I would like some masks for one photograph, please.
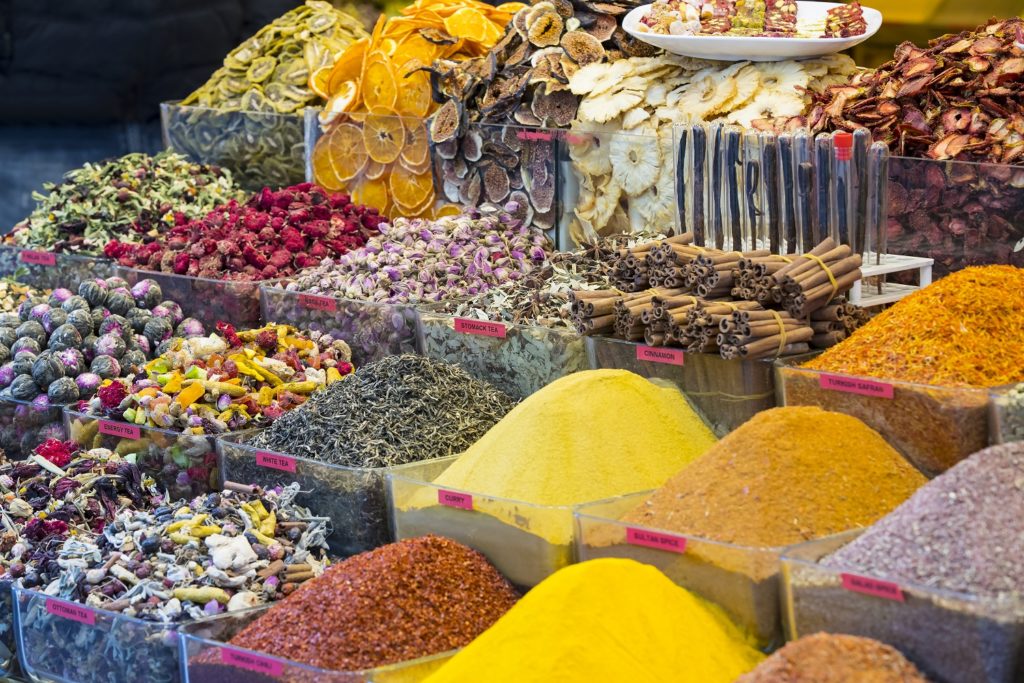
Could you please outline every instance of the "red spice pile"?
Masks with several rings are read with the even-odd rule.
[[[517,602],[515,590],[480,553],[449,539],[432,535],[399,541],[350,558],[327,569],[322,576],[307,583],[231,639],[230,644],[325,669],[355,671],[423,657],[465,646],[489,627]]]
[[[132,244],[113,240],[104,247],[104,254],[124,266],[205,278],[237,280],[262,280],[288,276],[301,269],[318,265],[325,258],[338,256],[363,245],[385,220],[375,209],[353,204],[347,194],[331,194],[315,184],[304,183],[276,191],[265,188],[242,205],[234,200],[210,212],[203,218],[176,225],[160,241]]]

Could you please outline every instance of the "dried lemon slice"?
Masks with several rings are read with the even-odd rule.
[[[342,182],[346,182],[357,176],[366,166],[368,159],[367,151],[364,145],[362,132],[355,124],[345,123],[339,125],[329,132],[321,142],[329,146],[328,155],[337,178]]]
[[[377,107],[372,109],[363,122],[363,139],[366,151],[371,159],[383,164],[388,164],[396,160],[400,154],[406,142],[406,132],[401,118],[397,116],[393,110],[383,107]]]
[[[398,93],[393,72],[389,63],[382,58],[375,58],[366,65],[362,85],[364,102],[367,108],[371,110],[378,107],[393,109],[396,103]]]

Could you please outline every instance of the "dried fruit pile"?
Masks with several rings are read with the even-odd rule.
[[[43,185],[48,194],[32,193],[37,206],[31,215],[17,225],[4,240],[17,246],[86,254],[99,254],[111,238],[133,243],[160,236],[172,227],[202,216],[219,204],[244,196],[228,172],[216,167],[191,163],[185,156],[166,151],[151,157],[141,153],[133,153],[107,162],[89,163],[67,173],[61,183]]]
[[[524,225],[512,215],[517,209],[510,201],[505,211],[471,212],[435,220],[398,218],[393,224],[382,224],[382,235],[370,239],[366,246],[302,272],[287,284],[287,290],[345,298],[393,303],[404,302],[437,301],[472,295],[520,277],[547,259],[549,246],[544,235]]]
[[[814,130],[853,130],[866,126],[876,140],[885,142],[900,156],[922,156],[940,160],[953,159],[1007,163],[1018,161],[1024,153],[1024,39],[1024,20],[1016,19],[993,21],[972,31],[947,35],[930,41],[927,50],[906,42],[897,47],[893,60],[872,73],[857,75],[848,85],[829,88],[808,121]]]
[[[111,240],[104,249],[104,254],[125,266],[203,278],[253,281],[288,276],[303,268],[316,266],[325,258],[336,257],[365,244],[384,220],[375,210],[354,204],[346,194],[329,194],[317,185],[306,183],[275,191],[265,188],[242,205],[234,200],[213,210],[203,218],[177,225],[160,240],[138,245]]]
[[[151,280],[143,280],[129,290],[126,282],[119,278],[82,282],[76,295],[65,289],[56,289],[48,299],[28,299],[20,305],[17,314],[4,314],[0,320],[0,388],[12,398],[33,402],[33,407],[40,410],[90,397],[96,392],[102,380],[124,376],[143,366],[172,335],[192,336],[205,334],[202,325],[191,319],[183,321],[177,304],[163,299],[159,286]]]
[[[577,242],[589,242],[602,235],[649,229],[667,229],[674,219],[674,166],[672,162],[672,124],[703,121],[726,122],[748,128],[802,127],[806,123],[802,116],[811,108],[811,93],[836,82],[845,82],[857,68],[851,59],[840,54],[813,60],[761,63],[739,62],[717,62],[668,55],[651,58],[634,58],[583,66],[568,79],[571,92],[583,96],[566,145],[581,189],[570,232]]]
[[[657,0],[646,15],[641,17],[638,27],[639,31],[669,35],[732,36],[782,38],[831,38],[863,35],[868,30],[861,5],[856,1],[829,9],[820,27],[804,21],[798,22],[798,5],[794,0],[721,0],[704,3],[697,0]]]
[[[50,290],[43,290],[19,283],[13,278],[0,280],[0,313],[17,313],[20,305],[28,299],[46,299],[50,294]]]
[[[308,336],[289,326],[271,324],[259,329],[236,332],[232,326],[221,323],[217,325],[219,334],[176,341],[132,379],[105,381],[94,398],[78,407],[87,413],[140,425],[170,429],[192,434],[215,434],[269,425],[287,411],[304,403],[310,394],[352,372],[351,353],[346,342],[315,332]]]
[[[325,133],[313,149],[312,164],[316,181],[329,189],[350,191],[357,201],[377,208],[388,217],[434,215],[434,188],[430,165],[427,132],[423,119],[435,110],[428,67],[438,58],[453,62],[485,54],[501,37],[505,26],[522,4],[508,3],[495,7],[473,0],[420,0],[401,10],[401,17],[380,17],[371,37],[354,42],[339,58],[329,73],[320,73],[321,86],[328,100],[320,119]]]

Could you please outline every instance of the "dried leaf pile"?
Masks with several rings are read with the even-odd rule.
[[[812,129],[844,130],[869,129],[875,140],[886,142],[895,154],[944,160],[951,159],[1005,163],[1019,162],[1024,150],[1024,20],[1015,18],[1004,21],[995,20],[974,30],[948,35],[930,41],[927,49],[905,42],[897,48],[893,60],[872,73],[856,75],[849,84],[829,88],[810,117]]]
[[[343,53],[321,83],[328,101],[320,119],[325,133],[313,149],[312,166],[317,182],[333,191],[350,191],[358,203],[374,206],[389,217],[435,216],[434,184],[429,155],[428,131],[423,121],[437,106],[432,96],[431,79],[426,69],[438,58],[454,62],[484,55],[501,39],[506,24],[523,5],[511,2],[495,7],[474,0],[420,0],[402,9],[402,16],[379,19],[371,36],[355,42]]]
[[[569,78],[570,91],[582,97],[568,144],[572,167],[581,188],[571,232],[576,241],[590,241],[600,235],[645,229],[668,230],[674,219],[672,144],[672,124],[689,122],[720,121],[754,129],[769,130],[803,127],[807,122],[802,116],[811,109],[813,93],[837,82],[845,83],[856,70],[853,60],[840,54],[811,60],[762,63],[741,62],[727,63],[665,55],[657,57],[638,57],[583,66]]]

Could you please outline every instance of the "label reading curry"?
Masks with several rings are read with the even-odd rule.
[[[462,493],[441,489],[438,492],[438,500],[439,504],[449,507],[471,511],[473,510],[473,498],[471,494]]]

